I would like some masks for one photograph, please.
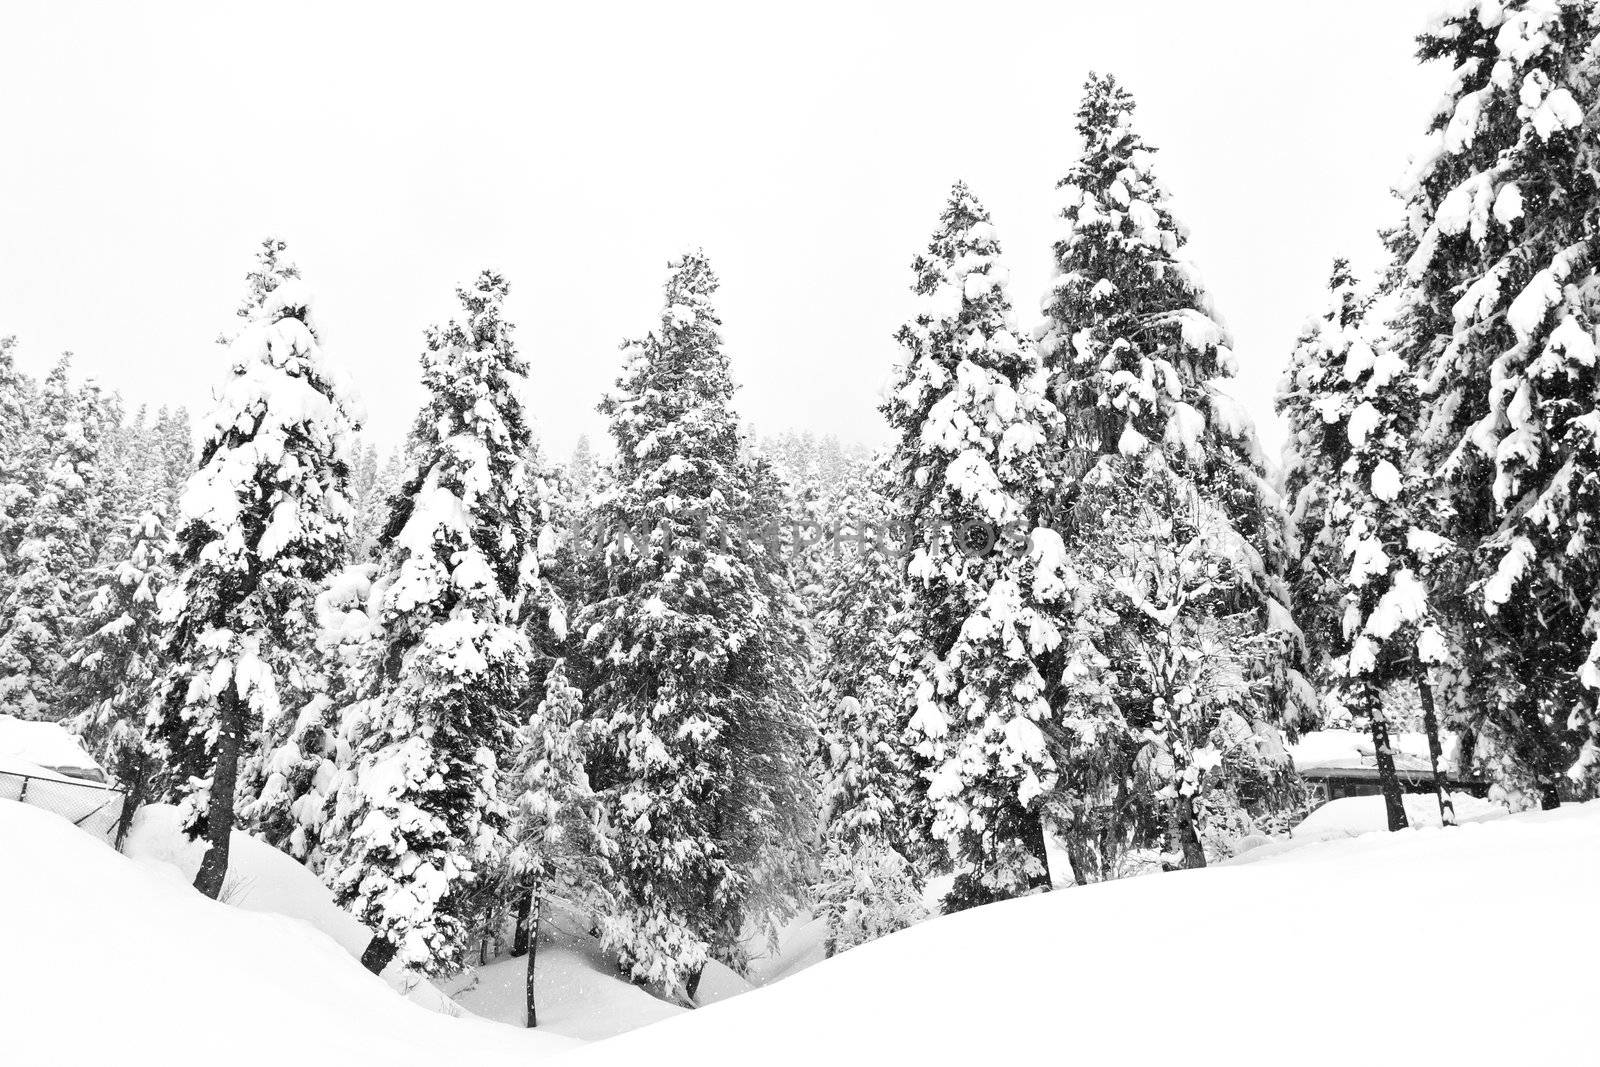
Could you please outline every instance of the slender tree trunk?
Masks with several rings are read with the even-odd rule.
[[[365,949],[361,958],[362,965],[375,975],[380,975],[397,954],[397,946],[380,935],[374,935]]]
[[[529,932],[528,927],[533,897],[532,891],[524,891],[519,894],[517,901],[513,940],[510,952],[511,957],[520,957],[529,951]]]
[[[695,1006],[695,1000],[700,982],[703,975],[704,966],[700,966],[691,971],[686,981],[686,996],[691,1006]]]
[[[148,788],[148,756],[141,752],[133,764],[116,828],[114,845],[120,852],[137,810],[143,805]]]
[[[1174,832],[1184,854],[1184,869],[1197,869],[1206,867],[1206,857],[1198,835],[1193,796],[1181,795],[1176,800],[1173,807],[1172,821]]]
[[[239,759],[242,741],[242,711],[236,689],[231,683],[222,694],[218,735],[206,823],[206,836],[210,844],[194,881],[195,888],[213,899],[219,899],[227,874],[232,830],[235,819],[235,797]]]
[[[1064,838],[1075,884],[1081,886],[1089,884],[1093,866],[1091,858],[1091,851],[1085,839],[1086,835],[1076,827],[1065,833]]]
[[[1450,797],[1441,768],[1442,748],[1434,699],[1431,687],[1427,680],[1425,670],[1420,663],[1417,669],[1417,682],[1425,729],[1428,741],[1433,782],[1440,810],[1442,825],[1451,826],[1456,824],[1453,802]]]
[[[1029,889],[1048,888],[1052,886],[1042,814],[1035,810],[1026,813],[1024,826],[1025,844],[1038,863],[1041,873],[1034,875],[1029,882]]]
[[[527,953],[528,957],[525,988],[526,1008],[526,1025],[529,1029],[538,1027],[536,1000],[536,963],[539,940],[539,928],[542,915],[542,895],[531,891],[527,896],[531,901],[529,908],[532,916],[527,919],[531,929],[528,939]]]
[[[1377,761],[1380,783],[1385,803],[1388,830],[1392,832],[1407,828],[1408,824],[1394,761],[1387,722],[1380,709],[1370,706],[1367,712]],[[1369,694],[1370,698],[1375,699],[1375,694]]]

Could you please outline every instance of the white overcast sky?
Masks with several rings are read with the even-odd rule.
[[[225,363],[213,340],[232,320],[254,244],[269,232],[285,237],[316,296],[326,346],[356,380],[379,442],[396,443],[420,400],[416,369],[424,325],[451,312],[454,285],[486,265],[506,274],[521,348],[533,365],[530,405],[551,454],[565,457],[579,432],[604,437],[595,405],[618,371],[618,341],[652,326],[666,261],[684,247],[704,246],[724,282],[720,303],[745,419],[766,432],[802,427],[874,444],[882,439],[876,399],[896,354],[891,335],[908,308],[909,261],[925,244],[952,179],[964,177],[992,211],[1010,268],[1019,318],[1030,327],[1048,274],[1054,184],[1074,156],[1073,113],[1088,70],[1114,71],[1137,96],[1139,122],[1192,239],[1190,250],[1235,335],[1245,396],[1266,424],[1274,383],[1301,324],[1318,306],[1331,256],[1377,265],[1376,229],[1397,217],[1389,190],[1405,172],[1443,78],[1415,63],[1413,37],[1438,0],[1222,0],[734,4],[83,4],[56,0],[0,8],[0,334],[18,334],[26,367],[40,373],[62,349],[133,404],[182,402],[202,416]]]

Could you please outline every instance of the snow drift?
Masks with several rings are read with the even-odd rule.
[[[1310,843],[1238,864],[1127,880],[996,905],[925,923],[735,998],[582,1048],[553,1035],[425,1011],[366,973],[337,942],[307,922],[207,901],[166,863],[135,863],[45,811],[0,802],[0,914],[17,917],[1,935],[7,966],[0,969],[0,1020],[7,1062],[38,1064],[130,1063],[526,1065],[569,1050],[572,1064],[1002,1063],[1045,1055],[1050,1061],[1339,1064],[1366,1057],[1378,1062],[1582,1062],[1592,1051],[1588,1032],[1600,931],[1576,921],[1600,894],[1600,802],[1479,822]]]
[[[1600,806],[1596,803],[1442,829],[1422,829],[1307,845],[1262,862],[1125,880],[999,904],[922,924],[794,975],[779,984],[578,1051],[574,1063],[722,1064],[755,1059],[775,1064],[973,1064],[1022,1062],[1267,1064],[1582,1062],[1593,1057],[1592,1037],[1583,1021],[1592,1014],[1600,930],[1576,921],[1600,895]]]
[[[0,914],[8,917],[0,937],[0,1058],[8,1063],[76,1067],[92,1063],[273,1065],[436,1065],[475,1061],[526,1064],[571,1046],[568,1039],[430,1012],[397,995],[319,930],[297,919],[243,910],[202,897],[170,866],[134,862],[49,812],[19,804],[0,802]]]

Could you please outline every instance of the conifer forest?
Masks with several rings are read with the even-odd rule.
[[[1039,100],[1007,99],[981,4],[830,16],[824,38],[763,36],[757,51],[812,72],[822,109],[878,106],[826,88],[856,62],[921,72],[893,107],[954,110],[921,187],[811,188],[920,219],[889,287],[860,284],[877,230],[829,222],[792,253],[820,288],[796,292],[705,219],[744,200],[648,201],[684,239],[645,247],[655,282],[575,264],[560,203],[530,191],[532,254],[600,294],[581,307],[487,255],[419,305],[410,288],[341,310],[355,284],[337,218],[392,195],[402,243],[495,214],[502,143],[530,135],[516,107],[466,73],[500,55],[496,16],[474,9],[477,60],[448,41],[384,90],[316,46],[255,48],[251,34],[341,35],[348,12],[248,30],[208,59],[223,105],[170,180],[195,189],[242,144],[266,183],[321,183],[341,206],[324,223],[217,188],[187,226],[253,234],[179,279],[155,266],[116,280],[173,332],[130,322],[131,354],[193,347],[181,364],[101,350],[94,285],[59,267],[35,285],[23,219],[43,209],[28,169],[78,167],[12,135],[1,181],[0,360],[0,1061],[21,1063],[322,1064],[1023,1062],[1587,1062],[1600,1053],[1587,1018],[1600,982],[1600,585],[1600,1],[1443,0],[1362,30],[1362,5],[1250,6],[1256,30],[1176,43],[1160,17],[1077,3],[1128,36],[1210,55],[1198,69],[1243,86],[1260,51],[1318,48],[1284,20],[1341,19],[1405,61],[1372,117],[1295,140],[1269,98],[1301,90],[1264,75],[1201,135],[1170,118],[1199,87],[1122,64],[1098,28],[1037,80]],[[662,157],[738,158],[733,97],[769,91],[745,29],[693,53],[740,52],[709,96],[669,47],[724,20],[666,4],[655,75],[624,72],[599,39],[544,42],[523,61],[594,64],[582,91],[670,115],[617,176],[562,150],[539,156],[541,172],[617,190],[669,181]],[[1205,201],[1163,177],[1204,172],[1296,207],[1268,222],[1272,242],[1319,258],[1313,274],[1263,251],[1206,282],[1197,251],[1233,247]],[[392,92],[396,114],[437,91],[477,114],[402,114],[407,169],[346,189],[339,169],[389,136],[338,109]],[[141,211],[111,195],[50,222],[64,262],[92,261]],[[773,166],[852,165],[822,126],[780,106],[763,113],[789,146]],[[1315,143],[1389,178],[1366,186],[1261,161]],[[430,172],[481,191],[457,216],[420,220]],[[1019,107],[1060,168],[975,119]],[[375,56],[418,28],[396,9],[362,15]],[[546,340],[578,316],[614,347],[584,355]],[[1300,328],[1273,348],[1242,328],[1266,305]],[[0,112],[48,114],[54,83],[1,94]],[[89,39],[5,29],[0,57]],[[758,212],[819,217],[787,188],[752,192]],[[1362,120],[1409,130],[1409,157],[1363,139]],[[1194,4],[1171,18],[1233,20],[1249,5]],[[351,145],[332,157],[303,134],[330,120]],[[888,327],[859,338],[843,305],[858,300]],[[1345,197],[1377,209],[1325,241]],[[583,126],[586,102],[553,97],[533,105]],[[374,308],[406,346],[361,338]],[[1022,212],[1009,182],[1052,200],[1049,213]],[[1012,273],[1014,248],[1046,252],[1042,270]],[[879,152],[916,157],[888,120]],[[296,103],[307,79],[338,120]],[[163,87],[203,106],[205,80]],[[621,222],[593,240],[638,245]],[[606,319],[606,300],[653,310]],[[889,36],[849,53],[851,32]]]

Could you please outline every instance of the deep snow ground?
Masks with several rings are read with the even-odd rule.
[[[524,1064],[573,1046],[557,1035],[515,1029],[468,1017],[452,1018],[410,1003],[367,972],[327,935],[302,920],[235,907],[200,896],[173,871],[131,860],[51,813],[19,803],[0,804],[0,1062],[37,1067],[83,1067],[90,1064],[155,1065],[384,1065],[441,1067],[466,1062]]]
[[[938,919],[798,972],[788,961],[767,966],[784,980],[690,1013],[649,1001],[670,1018],[573,1051],[573,1064],[864,1063],[1005,1063],[1013,1060],[1194,1063],[1593,1062],[1591,1027],[1600,932],[1588,918],[1600,893],[1600,803],[1440,828],[1296,842],[1293,848],[1202,871],[1165,874],[1069,890]],[[163,860],[134,862],[47,812],[0,801],[0,1060],[31,1064],[404,1064],[527,1065],[574,1048],[566,1039],[471,1017],[452,1018],[408,1003],[359,967],[325,919],[300,920],[204,900]],[[567,1026],[608,1024],[595,1009],[615,990],[574,999]],[[817,940],[815,923],[790,930],[782,961],[800,960]],[[546,960],[587,949],[558,935],[545,943]],[[256,904],[285,906],[282,889],[257,886]],[[505,987],[520,992],[520,961],[510,961]],[[1349,804],[1336,822],[1359,825],[1367,816]]]
[[[1600,802],[1462,825],[1309,843],[1261,862],[1129,879],[1000,904],[930,921],[794,975],[778,985],[579,1050],[574,1063],[717,1064],[757,1060],[779,1064],[1079,1062],[1105,1064],[1593,1063],[1598,1053],[1591,1022],[1599,987],[1600,931],[1591,920],[1600,891]]]

